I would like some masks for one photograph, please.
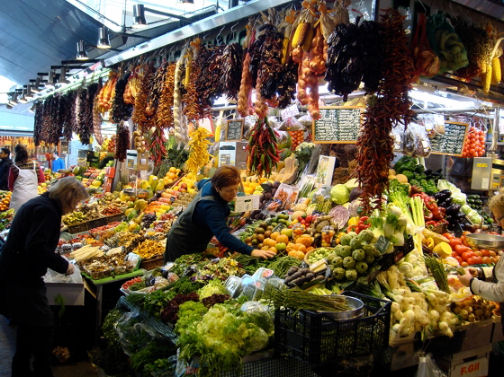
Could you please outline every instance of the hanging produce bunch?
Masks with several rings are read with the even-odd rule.
[[[365,85],[365,89],[367,93],[373,93],[377,90],[382,71],[381,65],[383,60],[383,50],[379,23],[372,21],[366,21],[360,22],[358,17],[355,23],[339,24],[331,34],[328,41],[327,62],[327,70],[325,78],[328,83],[329,90],[339,95],[343,95],[343,100],[346,101],[349,94],[358,88],[362,80]]]
[[[123,120],[128,120],[131,116],[132,111],[133,109],[132,104],[124,103],[124,94],[131,72],[127,71],[121,75],[116,84],[115,88],[115,92],[114,99],[112,104],[111,113],[111,118],[112,122],[117,123]]]
[[[188,122],[194,122],[199,119],[200,109],[198,101],[198,95],[196,87],[196,83],[200,74],[201,68],[197,62],[197,58],[201,47],[201,40],[198,38],[190,42],[190,49],[188,49],[185,61],[185,71],[182,83],[184,90],[182,98],[183,109],[183,113],[186,117]]]
[[[238,101],[237,110],[239,114],[243,117],[253,114],[253,108],[251,96],[252,94],[252,78],[250,73],[251,57],[249,46],[254,42],[255,38],[255,31],[250,23],[246,27],[247,34],[244,43],[245,52],[244,59],[242,65],[242,70],[240,84],[240,88],[238,94]]]
[[[117,129],[116,133],[117,135],[116,140],[116,145],[115,158],[120,161],[124,161],[126,159],[127,151],[129,148],[129,128],[122,123],[117,125]]]
[[[280,159],[279,155],[279,151],[277,143],[277,137],[274,130],[269,124],[267,118],[258,119],[254,127],[251,132],[247,148],[248,154],[247,167],[250,173],[260,176],[264,175],[268,177],[277,165]]]
[[[153,79],[155,74],[153,66],[150,64],[144,64],[139,72],[139,75],[137,83],[137,94],[135,97],[135,102],[132,117],[133,122],[138,125],[139,129],[144,133],[148,131],[153,124],[153,117],[147,113],[148,99],[149,94],[154,81]]]
[[[481,157],[485,155],[485,140],[486,140],[484,131],[473,126],[471,126],[468,131],[466,138],[464,142],[462,153],[462,157]]]
[[[115,71],[111,71],[107,81],[100,91],[97,99],[100,113],[105,113],[111,110],[114,101],[115,93],[115,87],[117,83],[118,77],[118,73]]]
[[[358,159],[357,173],[360,185],[363,191],[362,195],[365,211],[369,211],[373,207],[378,208],[381,204],[382,194],[388,184],[389,167],[394,155],[394,143],[391,133],[393,127],[401,125],[407,126],[412,116],[410,108],[411,104],[408,98],[408,93],[414,72],[413,62],[408,52],[408,39],[403,27],[403,18],[397,11],[389,10],[381,17],[381,35],[383,46],[383,69],[382,78],[379,83],[376,97],[371,97],[364,115],[364,122],[357,142],[358,148],[357,161]],[[377,198],[377,202],[371,203],[372,198]]]
[[[190,133],[189,148],[189,156],[185,166],[188,171],[196,175],[202,167],[206,165],[209,161],[210,155],[208,149],[210,142],[208,138],[210,135],[208,131],[202,127],[200,127]]]
[[[93,109],[96,96],[100,87],[98,83],[90,84],[87,88],[82,88],[78,96],[79,105],[78,106],[79,111],[78,114],[78,120],[76,124],[77,128],[73,131],[77,133],[82,144],[90,144],[90,138],[93,133]]]
[[[298,99],[300,103],[308,107],[309,112],[313,119],[320,119],[319,106],[319,98],[318,87],[323,78],[326,71],[327,47],[326,39],[335,26],[341,23],[348,22],[348,12],[341,2],[337,2],[334,9],[328,12],[325,2],[313,0],[309,1],[304,0],[302,4],[303,8],[300,13],[296,21],[296,26],[291,40],[292,54],[293,61],[299,63],[298,74]]]

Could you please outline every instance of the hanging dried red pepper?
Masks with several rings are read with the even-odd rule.
[[[362,197],[365,211],[369,212],[373,208],[381,206],[383,192],[388,185],[388,179],[389,165],[393,158],[393,139],[390,135],[393,127],[401,125],[407,126],[413,114],[410,108],[411,104],[408,97],[408,93],[414,73],[414,66],[408,48],[408,40],[403,27],[403,17],[395,10],[388,10],[381,19],[381,32],[384,48],[383,77],[378,86],[377,97],[371,98],[364,116],[364,123],[357,143],[358,149],[357,159],[358,163],[357,172],[360,185],[363,191]],[[372,199],[376,199],[375,203],[371,203]]]
[[[254,127],[251,131],[247,148],[248,154],[247,166],[250,173],[260,176],[264,175],[268,177],[271,173],[274,167],[276,167],[280,159],[277,143],[277,137],[275,132],[269,124],[267,118],[258,119]]]

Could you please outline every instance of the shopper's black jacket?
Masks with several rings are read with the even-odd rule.
[[[12,164],[12,162],[10,158],[2,158],[4,159],[0,159],[0,190],[8,190],[8,181],[9,169]]]
[[[42,278],[49,268],[61,273],[65,273],[68,267],[68,262],[55,252],[59,240],[62,211],[59,201],[51,199],[46,193],[28,201],[17,212],[11,225],[7,241],[0,256],[0,280],[7,282],[12,282],[26,286],[31,286],[44,284]]]

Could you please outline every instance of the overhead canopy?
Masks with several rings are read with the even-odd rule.
[[[196,20],[214,13],[217,8],[211,0],[197,0],[199,7],[177,1],[154,0],[150,1],[114,0],[9,0],[2,2],[0,9],[0,24],[2,28],[0,42],[0,76],[4,76],[20,85],[26,85],[30,79],[35,79],[38,72],[48,72],[52,65],[60,65],[62,61],[75,59],[77,42],[83,39],[90,58],[103,58],[111,56],[122,50],[181,26],[185,23],[178,18],[146,12],[147,27],[139,30],[132,29],[134,4],[145,4],[145,7],[182,17],[186,20]],[[95,48],[98,38],[98,29],[105,24],[114,31],[111,37],[111,44],[116,51],[99,50]]]

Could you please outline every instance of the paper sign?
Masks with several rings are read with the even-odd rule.
[[[359,107],[341,106],[329,106],[320,108],[321,119],[312,122],[312,139],[314,143],[354,143],[357,141],[360,129],[361,121],[361,110]]]
[[[260,196],[258,195],[246,195],[244,196],[240,196],[236,197],[235,202],[235,212],[246,212],[255,210],[260,208]]]
[[[294,104],[289,106],[283,110],[280,111],[281,116],[283,120],[287,120],[287,119],[295,117],[297,115],[299,115],[299,110],[296,104]]]
[[[316,179],[315,183],[317,187],[324,186],[331,186],[333,177],[334,170],[336,159],[336,157],[330,156],[326,156],[322,155],[319,157],[319,161],[316,174]]]

